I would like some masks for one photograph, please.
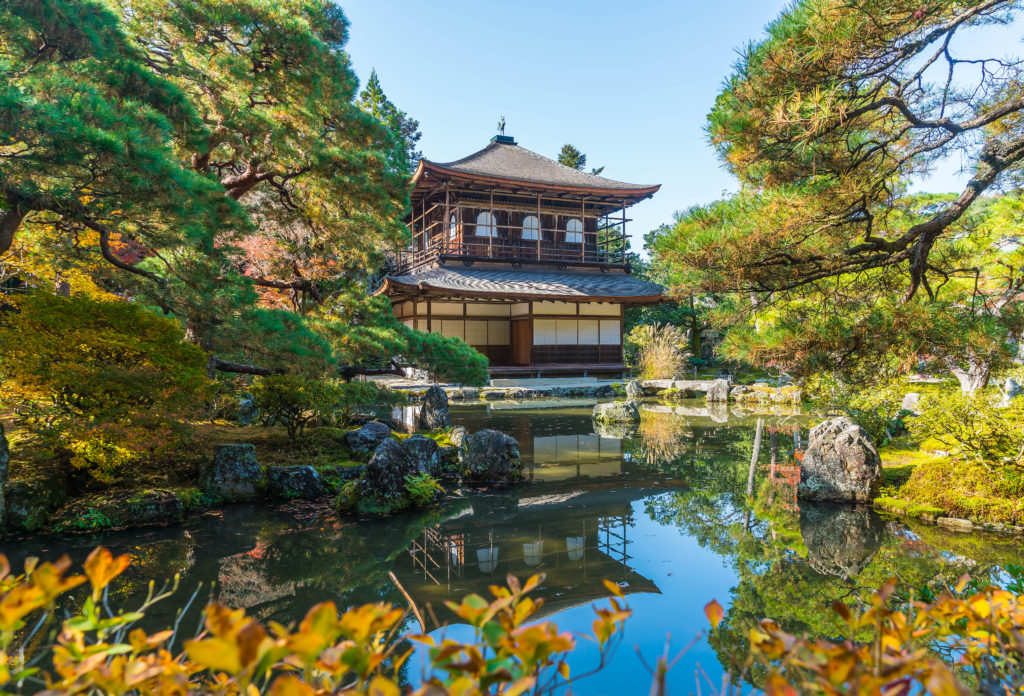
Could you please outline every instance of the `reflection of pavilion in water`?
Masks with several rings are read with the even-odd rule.
[[[545,573],[545,580],[534,594],[546,600],[540,616],[598,600],[608,594],[601,581],[605,579],[618,583],[625,592],[659,593],[657,585],[631,568],[630,532],[634,522],[631,502],[650,494],[652,489],[565,491],[520,498],[515,494],[474,498],[473,508],[426,529],[411,544],[408,555],[396,562],[395,573],[420,608],[427,606],[427,623],[444,624],[453,618],[443,601],[456,601],[471,591],[489,597],[488,586],[504,584],[507,573],[523,578],[536,573]]]

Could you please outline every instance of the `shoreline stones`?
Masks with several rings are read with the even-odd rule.
[[[204,487],[230,500],[241,500],[254,498],[257,494],[262,475],[256,456],[254,444],[222,444],[215,446],[212,464],[204,473],[203,478]]]
[[[306,465],[296,466],[272,466],[267,468],[267,493],[273,496],[283,498],[300,498],[310,500],[323,496],[326,491],[323,481],[320,475],[312,466]]]
[[[880,456],[864,430],[846,416],[822,422],[810,430],[808,444],[801,463],[801,478],[797,494],[800,499],[822,501],[868,503],[878,496],[883,478]]]
[[[638,406],[635,401],[630,400],[625,402],[607,402],[598,404],[593,408],[592,418],[599,423],[638,423],[640,420],[640,414]]]
[[[907,411],[916,415],[920,415],[919,405],[922,398],[922,394],[917,392],[908,392],[902,399],[900,408],[904,411]]]
[[[425,393],[423,403],[417,418],[416,430],[433,430],[451,427],[451,420],[448,397],[442,388],[436,385],[429,388]]]

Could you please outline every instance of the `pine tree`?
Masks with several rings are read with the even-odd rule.
[[[560,151],[557,160],[560,164],[583,171],[586,166],[587,160],[587,156],[571,144],[565,144]],[[604,169],[603,165],[602,167],[591,169],[590,173],[596,175],[600,174]]]
[[[404,146],[405,166],[410,173],[414,170],[423,153],[416,148],[421,136],[418,122],[396,107],[387,97],[383,90],[377,73],[373,69],[366,85],[359,95],[357,103],[359,107],[385,124]]]

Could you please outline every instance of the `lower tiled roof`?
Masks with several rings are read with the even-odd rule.
[[[593,297],[644,300],[655,300],[665,293],[662,286],[623,273],[578,273],[514,270],[475,269],[470,267],[439,267],[405,274],[388,276],[384,290],[389,286],[400,286],[425,290],[449,291],[455,294],[498,296],[502,295],[555,297],[561,299],[582,299]]]

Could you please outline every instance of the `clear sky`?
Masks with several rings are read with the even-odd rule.
[[[603,175],[630,183],[663,185],[659,193],[631,209],[631,233],[638,251],[643,233],[671,220],[673,212],[713,200],[736,188],[735,180],[723,170],[705,135],[706,116],[742,45],[761,36],[764,28],[788,3],[781,0],[586,0],[520,0],[512,3],[487,0],[339,0],[351,23],[349,49],[355,68],[363,83],[375,67],[388,97],[420,122],[423,135],[420,145],[426,157],[440,162],[457,159],[484,147],[495,133],[499,115],[507,118],[506,134],[515,137],[520,145],[554,159],[563,143],[572,143],[588,156],[588,167],[605,166]],[[991,49],[993,40],[1016,54],[1019,25],[963,40]],[[952,162],[919,187],[935,191],[953,190],[963,182]]]

